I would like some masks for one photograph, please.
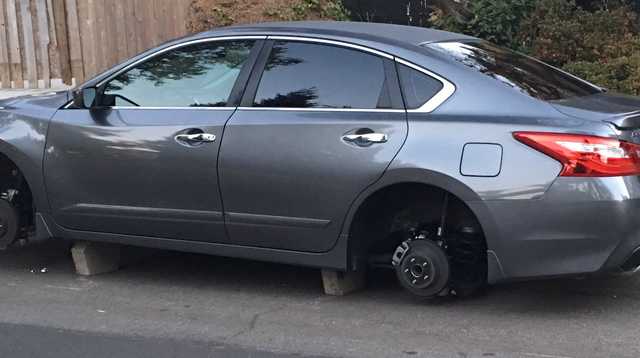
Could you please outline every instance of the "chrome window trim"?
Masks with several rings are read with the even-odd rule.
[[[232,106],[234,107],[146,107],[142,106],[138,107],[134,106],[113,106],[108,108],[112,109],[123,110],[163,110],[167,109],[172,110],[234,110],[238,107]]]
[[[349,112],[372,113],[405,113],[405,109],[368,109],[346,108],[320,108],[294,107],[238,107],[237,110],[256,111],[288,111],[311,112]]]
[[[316,43],[325,44],[354,49],[373,54],[392,60],[394,59],[394,56],[379,50],[364,46],[342,41],[336,40],[332,40],[320,38],[297,36],[288,36],[274,35],[270,35],[266,38],[269,40],[296,41],[301,42],[309,42]]]
[[[364,46],[342,41],[311,37],[301,36],[268,35],[267,40],[285,41],[304,42],[330,45],[357,50],[368,53],[394,61],[394,56],[384,52]],[[303,111],[310,112],[344,112],[377,113],[404,113],[405,109],[386,109],[374,108],[370,109],[360,108],[318,108],[296,107],[238,107],[238,110],[259,111],[257,110],[272,111]]]
[[[172,45],[152,53],[124,67],[97,84],[96,87],[99,87],[126,71],[137,65],[158,55],[178,48],[195,44],[202,43],[220,41],[247,40],[266,40],[267,35],[237,35],[231,36],[210,37],[192,40]],[[161,109],[159,108],[168,109],[194,109],[194,107],[138,107],[138,109]],[[71,100],[61,109],[68,109],[73,104],[73,100]],[[120,107],[114,106],[113,109],[117,109],[130,108],[128,107]],[[214,107],[205,107],[208,108],[216,108]]]
[[[254,107],[139,107],[117,106],[111,107],[112,109],[155,110],[163,109],[184,110],[242,110],[291,111],[327,112],[399,113],[403,112],[412,113],[431,113],[455,93],[456,86],[444,78],[420,66],[376,49],[343,41],[304,36],[284,35],[238,35],[231,36],[210,37],[192,40],[172,45],[152,53],[122,68],[96,85],[101,86],[131,68],[158,55],[179,48],[195,44],[219,41],[248,40],[276,40],[306,42],[333,45],[358,50],[389,59],[409,67],[436,79],[442,83],[443,87],[439,92],[417,109],[372,109],[350,108],[328,108]],[[72,100],[62,108],[67,109],[73,104]]]
[[[450,97],[455,93],[456,89],[455,85],[444,78],[420,66],[405,60],[399,58],[395,58],[395,61],[400,64],[404,65],[423,73],[441,82],[443,86],[441,90],[420,107],[416,109],[407,109],[407,113],[428,113],[432,112],[436,109]]]

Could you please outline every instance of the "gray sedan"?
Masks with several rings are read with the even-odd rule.
[[[337,22],[291,22],[224,28],[169,42],[110,69],[72,91],[0,101],[0,245],[57,238],[121,243],[318,267],[347,272],[378,266],[394,269],[401,284],[412,293],[425,298],[446,294],[468,295],[491,283],[540,277],[635,270],[640,264],[640,98],[614,94],[541,62],[472,37],[429,29],[381,24]]]

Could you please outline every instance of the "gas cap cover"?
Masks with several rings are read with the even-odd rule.
[[[495,177],[500,174],[502,161],[502,154],[503,150],[501,144],[491,143],[468,143],[464,145],[461,159],[460,170],[461,175],[465,176],[488,177]]]

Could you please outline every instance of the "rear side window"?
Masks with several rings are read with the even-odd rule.
[[[372,109],[381,108],[391,108],[390,95],[384,67],[384,60],[377,56],[355,50],[329,45],[323,45],[300,42],[277,41],[274,44],[256,92],[254,106],[260,107]]]
[[[418,109],[439,92],[443,88],[443,84],[439,81],[425,74],[407,66],[398,63],[398,71],[403,94],[407,109]]]
[[[549,101],[585,96],[601,92],[601,89],[542,62],[510,50],[499,47],[488,42],[447,42],[427,44],[425,46],[439,51],[449,56],[455,60],[503,84],[537,99]]]

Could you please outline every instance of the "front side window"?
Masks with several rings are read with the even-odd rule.
[[[547,101],[559,100],[568,98],[585,96],[601,92],[600,88],[576,78],[542,62],[507,49],[499,47],[488,42],[447,42],[427,44],[425,46],[444,53],[459,62],[509,87],[535,98]]]
[[[384,60],[380,57],[359,51],[335,46],[296,42],[276,41],[274,45],[260,81],[253,106],[260,107],[371,109],[382,108],[391,108],[391,99],[384,69]]]
[[[106,84],[104,94],[114,96],[116,106],[167,107],[225,107],[237,78],[244,64],[248,58],[254,41],[238,41],[222,42],[214,41],[187,46],[161,54],[117,76]]]

